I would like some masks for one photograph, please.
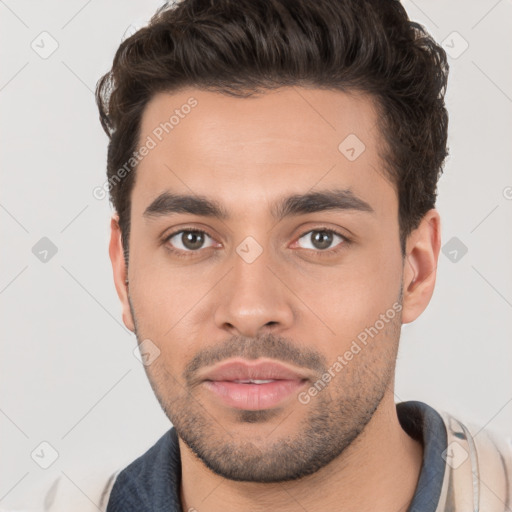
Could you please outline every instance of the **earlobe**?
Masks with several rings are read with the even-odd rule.
[[[124,324],[130,331],[134,332],[135,328],[128,298],[128,278],[121,237],[121,231],[119,225],[119,219],[117,213],[111,217],[111,231],[109,247],[109,254],[112,266],[114,281],[117,293],[122,305],[122,315]]]
[[[403,277],[403,304],[402,323],[409,323],[415,320],[426,308],[432,297],[435,285],[437,265],[441,242],[441,223],[439,213],[434,208],[426,213],[418,227],[409,235],[406,246],[406,256],[404,262]]]

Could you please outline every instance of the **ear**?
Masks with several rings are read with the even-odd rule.
[[[434,291],[439,254],[441,243],[441,222],[439,212],[435,209],[431,209],[426,213],[418,227],[409,235],[406,245],[406,255],[404,263],[403,299],[402,324],[413,322],[426,308]]]
[[[119,225],[119,216],[116,214],[111,217],[111,233],[109,247],[109,254],[113,270],[113,274],[116,290],[122,305],[122,315],[123,321],[126,327],[133,332],[135,332],[134,322],[132,316],[128,299],[128,285],[125,281],[128,279],[121,238],[121,231]]]

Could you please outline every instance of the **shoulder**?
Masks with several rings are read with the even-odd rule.
[[[119,471],[111,472],[97,470],[92,472],[73,473],[73,480],[64,472],[59,476],[48,477],[40,483],[31,496],[27,496],[26,501],[22,505],[15,508],[0,508],[0,512],[68,512],[72,510],[76,512],[102,512],[106,511],[110,493]]]
[[[438,411],[446,425],[447,437],[447,446],[442,455],[446,464],[441,502],[448,506],[437,510],[450,510],[450,505],[455,510],[484,510],[488,512],[503,512],[512,508],[512,436],[505,436],[470,422],[463,422],[451,414],[444,411]]]
[[[135,497],[141,500],[148,499],[151,492],[150,485],[163,485],[169,480],[164,480],[165,476],[170,475],[174,476],[179,473],[179,452],[176,433],[171,429],[164,434],[161,438],[142,455],[127,465],[114,471],[101,468],[75,468],[71,471],[50,475],[38,484],[36,489],[31,489],[31,496],[27,496],[26,501],[15,508],[2,508],[0,503],[0,512],[77,512],[106,512],[108,505],[123,503]],[[116,507],[120,510],[126,509]]]

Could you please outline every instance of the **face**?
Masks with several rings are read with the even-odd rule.
[[[404,305],[402,300],[404,264],[400,250],[397,193],[383,173],[376,108],[368,96],[314,89],[284,88],[249,98],[239,98],[193,89],[155,96],[144,110],[139,144],[152,146],[138,166],[132,196],[128,275],[129,283],[123,318],[149,356],[145,369],[157,398],[185,445],[210,469],[228,479],[263,482],[284,481],[310,474],[329,463],[357,438],[386,394],[392,393],[393,375]],[[126,269],[117,256],[118,281]],[[172,126],[162,125],[176,112]],[[118,242],[113,241],[113,252],[121,253]]]

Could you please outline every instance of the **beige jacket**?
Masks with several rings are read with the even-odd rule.
[[[497,436],[470,424],[465,425],[451,415],[445,412],[441,412],[447,431],[446,469],[440,498],[436,512],[510,512],[512,508],[512,438],[501,439]]]

